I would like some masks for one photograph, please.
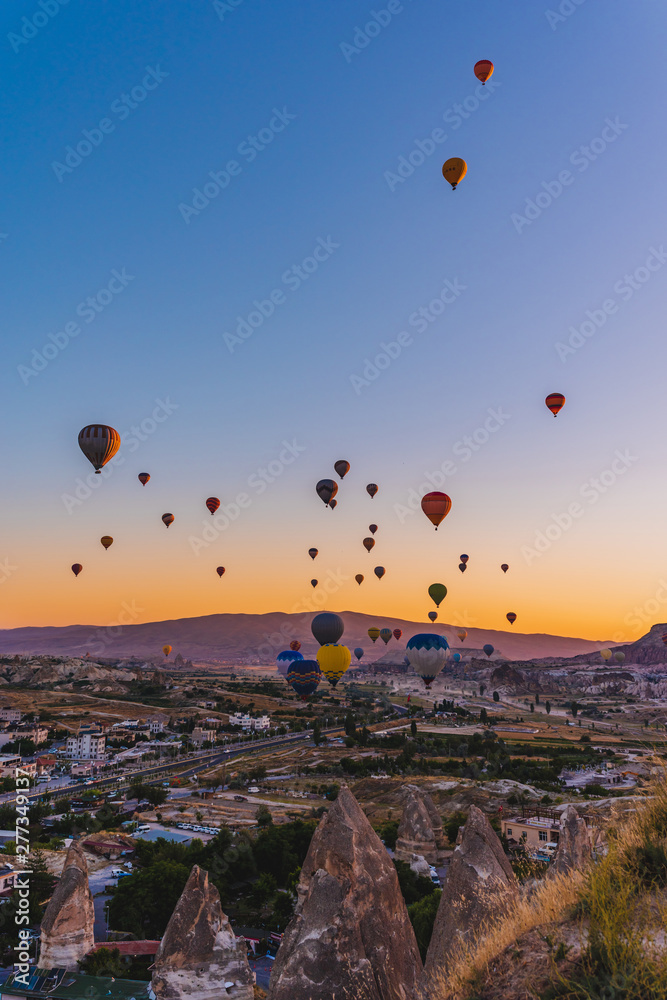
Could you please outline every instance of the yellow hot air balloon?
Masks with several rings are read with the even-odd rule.
[[[167,645],[163,646],[163,650],[164,656],[168,658],[172,650],[172,646],[170,645]]]
[[[611,650],[607,649],[601,649],[600,652],[601,657],[606,661],[610,660],[612,656],[612,654]]]
[[[368,629],[368,634],[374,644],[380,634],[380,629],[376,627],[372,627]]]
[[[443,176],[451,185],[454,191],[467,172],[467,164],[462,158],[454,157],[447,160],[443,165],[442,170]]]
[[[112,536],[105,535],[101,537],[100,541],[106,551],[113,544],[113,540]]]
[[[351,651],[345,645],[331,644],[325,644],[319,648],[316,657],[322,673],[334,689],[340,679],[350,666],[351,658]]]

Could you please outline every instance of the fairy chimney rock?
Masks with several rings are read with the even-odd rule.
[[[591,860],[591,845],[585,820],[580,816],[572,805],[568,805],[562,814],[560,822],[559,841],[551,871],[560,874],[564,874],[574,869],[581,869]]]
[[[170,919],[156,955],[152,981],[152,986],[158,1000],[218,1000],[222,996],[238,1000],[253,1000],[253,976],[250,970],[244,940],[236,938],[222,909],[218,891],[209,881],[208,872],[195,865]]]
[[[439,860],[443,845],[442,822],[430,797],[424,794],[415,786],[409,786],[399,827],[395,853],[396,859],[408,861],[415,854],[424,858],[433,865]]]
[[[336,800],[322,819],[314,835],[301,872],[295,913],[287,928],[272,973],[268,1000],[329,1000],[333,997],[360,1000],[414,1000],[418,993],[422,965],[415,937],[401,892],[393,863],[356,800],[347,787],[343,785]]]
[[[94,948],[94,906],[93,897],[89,887],[87,863],[79,842],[74,841],[68,851],[61,877],[47,906],[41,925],[40,950],[40,968],[64,968],[71,971],[78,971],[77,962]]]

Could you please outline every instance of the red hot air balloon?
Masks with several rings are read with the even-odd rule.
[[[172,513],[166,513],[162,515],[162,520],[164,524],[165,524],[167,528],[174,522],[175,518]]]
[[[297,640],[294,640],[290,642],[290,649],[294,651],[298,651],[301,647],[301,643]]]
[[[150,479],[150,474],[145,472],[141,472],[143,473],[138,474],[138,479],[144,487]]]
[[[371,537],[363,538],[363,544],[367,551],[370,553],[375,544],[375,540]]]
[[[205,502],[208,509],[212,516],[214,515],[220,506],[220,500],[215,497],[209,497]]]
[[[434,525],[436,530],[442,521],[450,511],[452,504],[450,497],[446,494],[438,491],[428,492],[422,499],[421,506],[423,511],[428,518]]]
[[[79,432],[78,442],[82,451],[94,467],[96,474],[100,474],[102,468],[118,451],[121,441],[120,436],[116,430],[110,426],[99,424],[92,424],[85,427]]]
[[[484,59],[477,62],[474,67],[474,73],[478,80],[484,85],[494,72],[494,64],[489,60]]]
[[[372,499],[377,493],[379,488],[375,483],[371,483],[367,485],[366,490]]]
[[[505,563],[502,563],[500,569],[505,573],[508,571],[509,567],[509,565]]]
[[[469,557],[467,554],[461,554],[459,558],[461,563],[467,564]]]
[[[217,573],[220,578],[224,575],[225,571],[225,567],[221,566],[219,566],[215,569]]]
[[[370,524],[369,526],[369,530],[373,536],[377,531],[379,527],[375,524]]]
[[[334,463],[334,469],[340,478],[342,480],[349,471],[350,469],[350,463],[344,460],[339,460]]]
[[[361,574],[355,574],[355,579],[358,585],[361,585],[365,577]]]
[[[374,568],[374,572],[378,579],[381,579],[385,574],[385,568],[381,566],[378,566]]]
[[[510,612],[506,614],[506,618],[512,626],[516,620],[517,616],[515,612]]]
[[[309,556],[314,560],[318,554],[318,549],[316,548],[310,548],[308,551]]]
[[[399,641],[403,634],[401,629],[397,628],[393,630],[393,635],[396,640]]]
[[[565,396],[560,393],[551,393],[545,398],[545,403],[548,408],[553,414],[555,418],[565,403]]]
[[[71,566],[72,573],[73,572],[75,576],[76,578],[82,570],[82,565],[78,563],[76,563]]]
[[[323,479],[318,482],[316,486],[316,491],[321,499],[326,505],[330,505],[330,501],[334,498],[338,490],[338,486],[333,480],[327,479]]]

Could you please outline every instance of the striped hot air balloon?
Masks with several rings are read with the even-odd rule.
[[[101,424],[86,425],[79,433],[78,438],[79,447],[94,467],[96,474],[100,474],[102,468],[116,453],[120,447],[121,439],[119,433],[112,427]]]
[[[320,667],[322,673],[334,689],[340,679],[350,666],[351,658],[351,651],[345,645],[331,644],[323,644],[317,652],[317,661]]]
[[[220,506],[220,500],[215,497],[208,497],[205,502],[207,508],[212,515],[214,515]]]
[[[401,629],[397,628],[393,630],[393,634],[394,638],[398,641],[401,639],[402,635],[403,634]]]
[[[548,408],[553,414],[555,418],[565,403],[565,396],[560,393],[551,393],[545,398],[545,403]]]
[[[174,522],[175,518],[171,512],[163,514],[161,519],[167,528]]]
[[[411,666],[424,682],[428,689],[444,665],[449,647],[447,640],[442,636],[435,634],[422,633],[414,636],[408,641],[406,649],[407,657]]]
[[[141,472],[143,473],[138,474],[138,479],[144,487],[150,479],[150,474],[145,472]]]
[[[388,643],[392,637],[392,630],[388,628],[382,628],[380,631],[380,637],[385,644],[389,644]]]
[[[474,66],[474,73],[478,80],[484,85],[494,72],[494,64],[490,60],[484,59],[478,61]]]
[[[512,626],[516,620],[517,616],[515,612],[510,612],[506,614],[506,618]]]
[[[303,660],[302,654],[296,650],[289,649],[278,654],[277,659],[277,668],[279,673],[283,678],[287,679],[287,675],[291,664],[299,660]]]
[[[368,629],[368,635],[371,639],[373,643],[375,643],[380,634],[380,629],[376,627],[372,627]]]
[[[101,537],[100,541],[105,550],[108,550],[113,543],[113,536],[106,535]]]
[[[290,664],[286,677],[287,681],[302,701],[306,701],[308,697],[315,692],[322,678],[322,673],[317,660],[309,660],[301,659]]]

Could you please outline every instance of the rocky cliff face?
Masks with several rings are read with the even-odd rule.
[[[565,874],[571,870],[583,868],[591,858],[591,845],[586,825],[585,820],[579,816],[576,810],[572,805],[568,805],[562,814],[560,824],[559,842],[551,872]]]
[[[245,944],[236,938],[222,909],[218,890],[209,883],[208,873],[195,865],[168,924],[156,956],[152,984],[158,1000],[219,1000],[220,996],[238,1000],[253,1000],[253,977],[248,964]]]
[[[518,897],[518,884],[498,838],[485,815],[475,805],[471,807],[460,845],[455,849],[446,877],[425,965],[426,978],[431,981],[440,974],[446,974],[448,964],[461,946],[472,941],[479,931]]]
[[[433,865],[437,862],[443,846],[442,822],[431,798],[421,793],[418,787],[410,785],[408,789],[398,833],[395,855],[398,860],[410,861],[412,855],[419,855]],[[437,831],[433,827],[437,823]]]
[[[394,868],[385,849],[349,789],[343,785],[336,801],[323,817],[311,843],[301,874],[295,914],[287,929],[272,973],[269,1000],[375,1000],[416,1000],[421,972],[421,959]]]
[[[69,848],[61,878],[47,907],[41,926],[39,966],[46,969],[58,967],[78,971],[77,961],[85,956],[93,947],[94,906],[92,894],[89,887],[87,863],[79,842],[74,842]]]

